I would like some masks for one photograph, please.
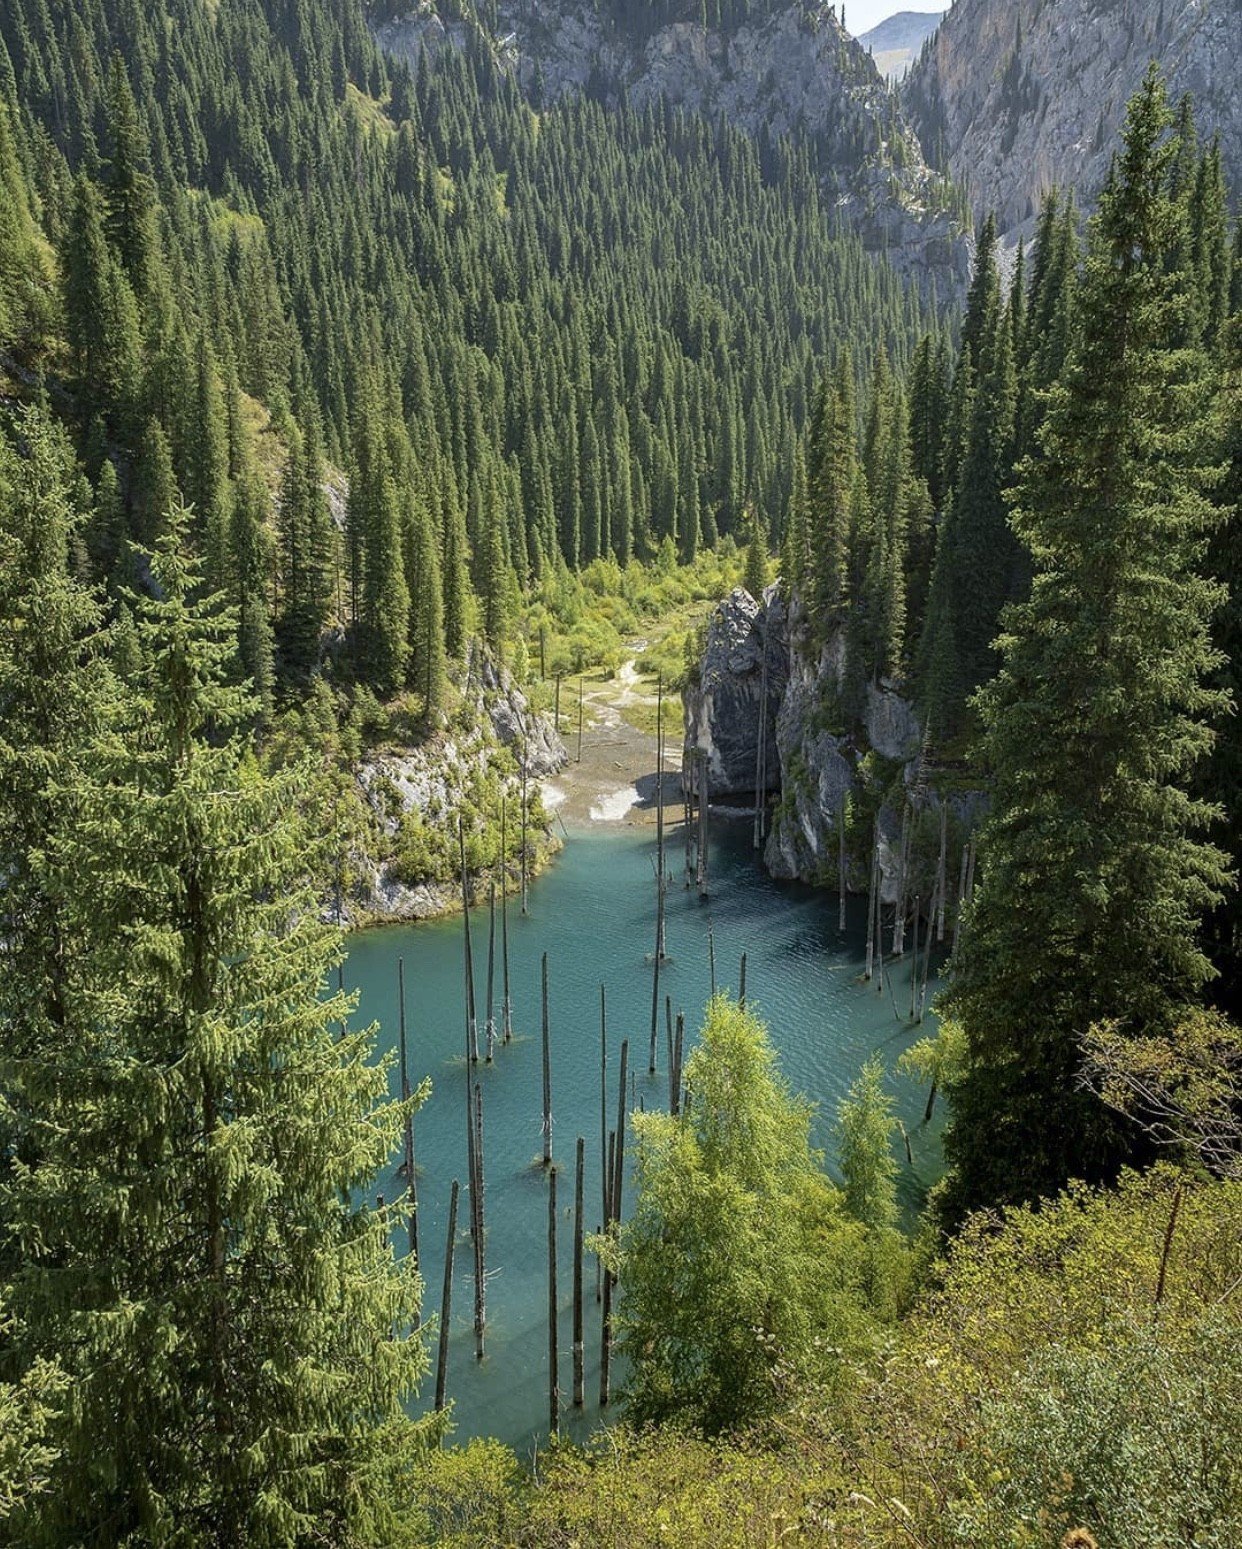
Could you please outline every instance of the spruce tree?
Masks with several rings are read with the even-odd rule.
[[[150,567],[158,597],[134,597],[137,669],[133,687],[88,749],[69,798],[73,814],[38,857],[39,874],[74,952],[64,971],[61,1023],[38,1068],[23,1073],[37,1167],[21,1174],[9,1193],[13,1228],[27,1250],[9,1286],[22,1361],[59,1352],[74,1387],[58,1426],[51,1489],[14,1524],[21,1543],[185,1541],[208,1545],[394,1542],[397,1486],[429,1431],[402,1408],[428,1364],[416,1331],[420,1288],[412,1261],[393,1262],[398,1213],[351,1202],[398,1150],[404,1109],[388,1099],[388,1065],[374,1061],[374,1031],[346,1026],[348,1001],[325,990],[341,954],[337,933],[319,923],[310,879],[324,844],[312,770],[298,762],[275,777],[261,772],[239,727],[255,716],[249,694],[227,683],[237,621],[201,592],[201,568],[184,559],[187,516],[174,510]]]
[[[158,275],[159,247],[155,219],[155,188],[148,169],[147,150],[136,104],[120,53],[112,55],[108,81],[108,129],[109,149],[105,185],[108,215],[107,224],[109,238],[139,299],[149,300]]]
[[[857,465],[852,387],[852,363],[846,354],[839,364],[836,381],[825,380],[820,391],[808,439],[806,518],[813,579],[813,612],[821,628],[828,629],[844,618],[849,592],[850,541],[856,518],[853,506],[856,490],[855,470]]]
[[[0,1222],[8,1219],[7,1192],[14,1163],[35,1161],[29,1096],[38,1089],[45,1052],[65,1023],[66,956],[72,937],[60,924],[58,902],[38,868],[37,856],[72,820],[71,791],[87,744],[96,734],[115,689],[102,650],[101,616],[97,600],[70,575],[70,555],[81,518],[73,503],[74,468],[70,445],[43,410],[24,410],[0,434],[0,754],[0,939],[4,970],[0,975],[0,1150]],[[7,1229],[0,1236],[0,1264],[10,1267],[17,1240]]]
[[[443,591],[438,542],[423,490],[416,490],[413,496],[407,527],[407,583],[411,602],[409,634],[412,654],[412,676],[415,687],[423,694],[426,719],[432,723],[443,705],[446,678]]]
[[[981,840],[982,880],[954,961],[945,1011],[961,1022],[969,1052],[946,1144],[953,1170],[946,1206],[951,1219],[975,1206],[1033,1199],[1054,1192],[1070,1178],[1107,1179],[1136,1143],[1078,1083],[1081,1040],[1091,1026],[1109,1022],[1130,1036],[1167,1032],[1212,974],[1196,938],[1200,919],[1226,881],[1225,857],[1201,835],[1212,809],[1186,793],[1187,776],[1213,740],[1205,721],[1221,698],[1203,682],[1216,661],[1207,630],[1221,590],[1197,573],[1215,517],[1203,490],[1209,483],[1210,387],[1202,354],[1182,344],[1193,277],[1169,261],[1182,245],[1184,210],[1169,194],[1169,169],[1178,149],[1162,84],[1154,68],[1129,109],[1125,134],[1093,226],[1079,308],[1080,329],[1064,379],[1049,395],[1040,453],[1021,469],[1014,526],[1033,556],[1031,597],[1006,615],[1001,674],[981,696],[986,761],[993,773],[993,806]]]
[[[372,503],[366,513],[366,541],[362,607],[359,629],[360,648],[359,660],[367,681],[381,694],[394,694],[404,685],[409,656],[408,628],[410,600],[404,570],[399,506],[396,487],[392,475],[386,475],[377,487],[368,492]]]
[[[768,560],[767,534],[762,519],[757,512],[752,512],[750,518],[750,539],[747,549],[744,583],[745,588],[756,601],[762,603],[767,582]]]

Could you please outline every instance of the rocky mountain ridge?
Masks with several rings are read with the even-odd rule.
[[[1227,180],[1235,190],[1242,188],[1242,95],[1236,87],[1242,68],[1242,0],[1017,0],[957,0],[901,89],[903,101],[929,159],[966,188],[978,213],[995,210],[1002,232],[1029,228],[1045,192],[1053,187],[1072,188],[1089,204],[1102,187],[1127,104],[1153,58],[1163,66],[1172,101],[1192,93],[1202,136],[1219,135]]]
[[[919,55],[923,45],[940,24],[944,12],[901,11],[891,16],[858,37],[859,43],[867,49],[881,75],[891,82],[902,80]]]
[[[490,30],[469,11],[449,14],[433,0],[418,0],[410,9],[376,24],[374,33],[385,50],[416,63],[424,50],[483,40],[537,107],[574,92],[588,92],[614,105],[624,100],[636,108],[661,102],[724,118],[752,134],[776,138],[800,130],[813,137],[825,183],[835,192],[841,217],[856,228],[869,251],[885,255],[893,265],[951,288],[966,281],[970,250],[951,211],[951,190],[925,162],[916,136],[864,48],[844,30],[835,6],[822,0],[785,0],[751,11],[738,23],[711,25],[691,6],[693,19],[673,20],[649,29],[619,24],[602,5],[585,5],[582,0],[500,0]]]

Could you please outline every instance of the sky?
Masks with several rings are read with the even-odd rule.
[[[938,3],[929,3],[925,0],[907,0],[907,4],[899,0],[846,0],[846,24],[851,34],[858,36],[868,31],[881,21],[900,11],[937,12],[944,9],[948,0],[942,0]]]

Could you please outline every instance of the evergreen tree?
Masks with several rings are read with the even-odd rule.
[[[31,197],[17,154],[11,126],[9,105],[0,93],[0,346],[9,349],[35,341],[50,318],[48,271],[40,234],[33,214]]]
[[[70,574],[70,554],[81,519],[73,504],[74,471],[70,444],[42,410],[25,410],[4,427],[0,442],[0,782],[0,928],[4,965],[0,980],[0,1166],[0,1274],[10,1269],[18,1240],[9,1229],[8,1193],[15,1164],[36,1161],[33,1104],[45,1050],[63,1025],[71,934],[62,929],[57,899],[38,869],[37,856],[73,820],[70,794],[86,748],[107,711],[115,686],[101,651],[101,618],[97,601]]]
[[[852,505],[856,492],[856,453],[851,361],[845,355],[839,364],[836,383],[825,380],[821,388],[808,438],[806,520],[811,557],[815,616],[824,629],[843,618],[849,595],[850,537],[857,517]]]
[[[449,657],[460,660],[464,655],[467,638],[466,538],[463,517],[459,507],[452,505],[449,509],[444,538],[444,563],[443,567],[445,648]]]
[[[148,168],[147,149],[130,83],[120,53],[112,55],[108,80],[108,122],[109,156],[106,166],[107,233],[135,293],[145,301],[151,300],[159,265],[159,247],[155,221],[156,192]]]
[[[408,627],[410,599],[405,577],[397,490],[392,476],[387,474],[370,494],[372,502],[366,514],[366,548],[361,617],[359,622],[360,662],[369,682],[383,694],[393,694],[404,684],[409,655]]]
[[[1214,517],[1206,496],[1211,391],[1202,354],[1181,344],[1194,277],[1169,262],[1179,248],[1184,210],[1167,192],[1177,146],[1160,78],[1153,69],[1130,108],[1123,143],[1094,223],[1079,308],[1080,330],[1064,380],[1050,393],[1040,455],[1022,468],[1015,528],[1034,556],[1032,596],[1006,616],[1001,673],[981,698],[994,803],[981,841],[982,879],[953,968],[946,1010],[961,1022],[970,1057],[956,1089],[947,1150],[954,1168],[947,1211],[1050,1195],[1070,1177],[1110,1177],[1135,1143],[1077,1083],[1081,1039],[1094,1024],[1114,1024],[1133,1036],[1167,1031],[1212,973],[1196,941],[1199,917],[1221,895],[1225,858],[1200,836],[1212,810],[1186,793],[1185,778],[1212,741],[1204,719],[1220,699],[1203,681],[1216,661],[1207,630],[1220,590],[1197,574]]]
[[[174,1536],[206,1544],[394,1541],[396,1485],[430,1426],[408,1420],[402,1406],[427,1366],[417,1327],[419,1284],[410,1260],[395,1265],[390,1240],[397,1216],[350,1202],[397,1150],[404,1110],[387,1099],[388,1068],[374,1062],[371,1030],[340,1032],[348,1003],[323,991],[341,951],[335,932],[319,924],[307,872],[321,842],[311,770],[298,764],[276,778],[261,773],[236,728],[255,714],[249,695],[225,683],[237,622],[198,594],[201,570],[183,559],[187,517],[175,511],[151,567],[159,598],[135,598],[138,679],[84,759],[70,799],[73,810],[37,863],[74,955],[64,971],[63,1018],[38,1068],[21,1072],[39,1166],[20,1175],[9,1192],[13,1226],[27,1253],[11,1279],[17,1355],[25,1362],[59,1351],[73,1381],[73,1401],[59,1418],[50,1490],[15,1525],[18,1541],[33,1545],[97,1540],[163,1542]]]
[[[768,560],[766,532],[761,518],[756,511],[751,513],[751,534],[747,550],[744,583],[745,588],[756,601],[762,602],[767,582]]]
[[[75,181],[70,212],[61,253],[61,266],[67,338],[77,372],[89,402],[110,416],[122,433],[132,430],[141,377],[138,314],[132,288],[106,243],[103,220],[103,204],[97,187],[83,176]]]
[[[304,679],[318,664],[320,635],[331,614],[332,602],[335,538],[323,485],[323,467],[319,444],[317,418],[311,410],[300,428],[294,425],[277,503],[278,552],[277,565],[282,584],[282,604],[276,632],[282,668],[292,679]]]
[[[438,543],[429,511],[421,491],[415,491],[408,527],[407,581],[411,601],[410,626],[414,684],[424,695],[425,713],[429,722],[433,721],[442,706],[446,684],[443,588]]]
[[[144,545],[152,545],[161,534],[164,516],[175,500],[177,492],[168,437],[158,419],[152,417],[146,423],[139,442],[134,466],[132,497],[132,535],[135,542]]]

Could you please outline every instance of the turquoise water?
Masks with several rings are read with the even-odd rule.
[[[547,1187],[541,1165],[540,955],[549,954],[554,1156],[558,1164],[559,1368],[563,1430],[581,1435],[598,1423],[599,1311],[593,1258],[585,1261],[586,1406],[576,1413],[570,1404],[574,1153],[577,1135],[586,1137],[586,1230],[595,1230],[601,1211],[599,985],[604,981],[608,999],[610,1124],[615,1125],[617,1075],[621,1038],[629,1038],[635,1103],[667,1107],[668,1087],[662,1011],[656,1077],[647,1075],[654,929],[654,829],[599,824],[573,832],[555,866],[532,887],[527,919],[512,900],[509,912],[514,1042],[475,1068],[484,1093],[487,1271],[487,1357],[474,1360],[472,1252],[468,1236],[462,920],[372,930],[352,938],[345,983],[360,992],[360,1016],[380,1022],[386,1049],[397,1041],[397,961],[404,958],[412,1082],[430,1075],[434,1091],[416,1118],[420,1243],[427,1315],[439,1310],[451,1180],[461,1181],[448,1382],[458,1440],[492,1434],[524,1451],[546,1437],[548,1409]],[[849,931],[839,934],[835,897],[771,881],[753,858],[749,823],[723,820],[712,825],[711,900],[703,904],[676,879],[668,893],[668,961],[661,969],[661,993],[686,1012],[687,1044],[692,1047],[709,989],[708,920],[714,936],[717,984],[736,993],[741,953],[747,952],[747,1000],[768,1021],[786,1079],[816,1104],[815,1140],[831,1157],[834,1108],[869,1055],[878,1049],[891,1069],[908,1042],[933,1030],[930,1015],[916,1032],[909,1023],[909,964],[899,964],[883,995],[862,981],[864,903],[853,899]],[[921,1127],[925,1093],[895,1074],[890,1085],[913,1146],[914,1168],[902,1166],[903,1198],[912,1206],[938,1173],[939,1139]],[[486,909],[471,915],[481,1043],[488,925]],[[402,1192],[395,1170],[376,1187],[389,1200]]]

